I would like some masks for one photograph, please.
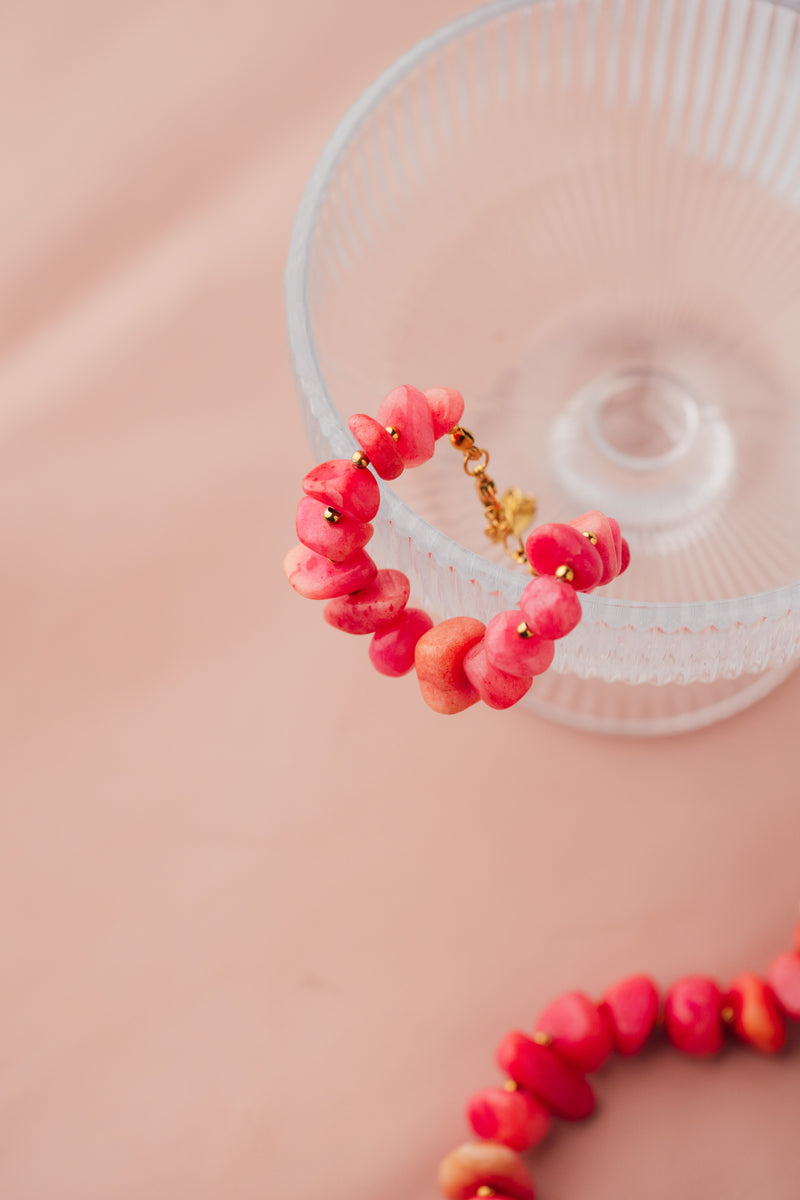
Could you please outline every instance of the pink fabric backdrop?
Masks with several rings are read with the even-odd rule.
[[[0,10],[0,120],[2,124],[0,438],[2,837],[2,1019],[0,1023],[0,1195],[6,1200],[354,1200],[433,1200],[435,1162],[463,1133],[461,1106],[470,1089],[493,1080],[492,1047],[506,1027],[530,1024],[540,1003],[568,985],[594,990],[635,966],[668,977],[705,968],[724,978],[745,965],[760,968],[787,941],[800,896],[796,739],[800,675],[749,713],[694,737],[637,745],[585,737],[518,714],[474,710],[448,722],[418,702],[415,682],[376,678],[361,645],[335,634],[284,583],[278,564],[290,541],[300,475],[310,464],[293,398],[284,339],[280,278],[294,206],[313,162],[339,114],[391,58],[458,11],[461,0],[414,0],[405,4],[158,0],[144,2],[10,0]],[[798,1198],[800,1059],[768,1063],[742,1051],[709,1069],[659,1052],[601,1078],[602,1116],[582,1129],[560,1132],[537,1158],[544,1200]]]

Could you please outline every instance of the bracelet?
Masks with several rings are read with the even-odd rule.
[[[359,412],[347,424],[360,447],[351,458],[324,462],[305,475],[296,521],[299,544],[284,558],[284,571],[293,588],[305,598],[328,600],[323,614],[330,625],[349,634],[372,634],[368,656],[379,673],[399,678],[415,668],[423,698],[434,711],[452,715],[481,700],[492,708],[505,709],[518,702],[553,661],[556,640],[567,635],[580,622],[582,611],[577,594],[608,583],[628,568],[631,553],[616,521],[594,510],[569,523],[537,526],[523,545],[521,535],[535,513],[536,501],[515,487],[498,496],[496,484],[487,473],[489,454],[461,424],[465,400],[454,388],[394,388],[379,405],[377,420]],[[473,478],[486,520],[486,536],[503,547],[516,564],[526,564],[534,577],[523,592],[517,609],[498,614],[486,625],[471,617],[454,617],[435,625],[426,611],[408,606],[410,584],[406,575],[394,569],[379,569],[364,549],[374,532],[371,522],[380,508],[380,491],[374,473],[388,481],[432,458],[436,441],[446,435],[463,457],[464,471]]]
[[[595,1093],[585,1075],[601,1067],[615,1051],[623,1057],[639,1053],[656,1030],[662,1028],[670,1044],[689,1056],[710,1057],[722,1051],[726,1032],[755,1050],[771,1056],[784,1048],[787,1018],[800,1022],[800,924],[795,928],[794,949],[777,956],[764,979],[751,972],[741,973],[724,992],[713,979],[694,975],[680,979],[667,990],[663,1005],[655,982],[646,975],[632,975],[609,988],[597,1005],[582,991],[562,994],[540,1013],[532,1038],[515,1030],[502,1039],[495,1058],[508,1081],[475,1094],[467,1104],[467,1120],[479,1139],[460,1146],[443,1160],[439,1169],[439,1185],[446,1200],[476,1200],[487,1196],[503,1200],[535,1200],[534,1183],[521,1153],[542,1141],[555,1118],[576,1121],[590,1116],[595,1108]]]

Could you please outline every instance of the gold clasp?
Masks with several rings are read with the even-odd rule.
[[[462,426],[456,426],[449,435],[451,444],[464,455],[463,470],[474,479],[477,493],[483,506],[486,520],[485,534],[493,543],[502,543],[507,554],[518,564],[526,563],[527,559],[521,535],[532,521],[536,511],[536,499],[515,487],[509,488],[498,498],[496,482],[488,476],[489,451],[476,446],[473,434]],[[517,545],[508,546],[510,540],[515,540]]]

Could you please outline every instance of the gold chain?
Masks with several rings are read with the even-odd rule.
[[[536,511],[536,499],[515,487],[508,488],[502,495],[498,496],[496,483],[487,473],[490,452],[477,446],[473,435],[465,427],[457,426],[450,433],[450,443],[465,456],[463,464],[465,473],[474,479],[477,493],[483,506],[486,520],[485,534],[493,543],[502,543],[505,551],[518,565],[527,564],[527,558],[521,535],[533,519]]]

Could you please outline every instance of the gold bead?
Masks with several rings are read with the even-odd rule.
[[[478,1188],[476,1195],[478,1197],[492,1197],[497,1195],[493,1188],[486,1185],[483,1185]]]
[[[526,563],[527,557],[525,550],[520,547],[513,552],[512,557],[517,564],[521,564]]]
[[[351,461],[356,468],[363,469],[367,467],[370,461],[367,455],[361,450],[354,452],[351,457]]]
[[[506,1091],[510,1092],[514,1092],[519,1090],[519,1086],[516,1081],[512,1079],[508,1079],[503,1086]]]
[[[323,519],[328,523],[332,525],[336,525],[342,520],[342,514],[337,510],[331,506],[327,506],[323,514]]]
[[[521,638],[526,639],[533,637],[533,631],[529,628],[524,620],[516,627],[516,632]]]
[[[551,1046],[553,1042],[552,1036],[548,1033],[542,1031],[538,1031],[533,1034],[533,1041],[540,1046]]]
[[[727,1025],[731,1024],[736,1016],[734,1010],[730,1005],[726,1005],[721,1009],[720,1016],[723,1023]]]
[[[582,536],[588,539],[593,546],[597,546],[598,540],[597,535],[590,531],[582,531]]]
[[[560,565],[555,572],[555,577],[566,582],[571,583],[574,581],[574,572],[572,568],[566,565]]]
[[[400,434],[396,428],[392,426],[386,426],[386,431],[396,443],[399,440]]]
[[[463,451],[468,451],[474,447],[474,436],[462,426],[457,426],[450,432],[449,437],[452,445],[456,448]]]

